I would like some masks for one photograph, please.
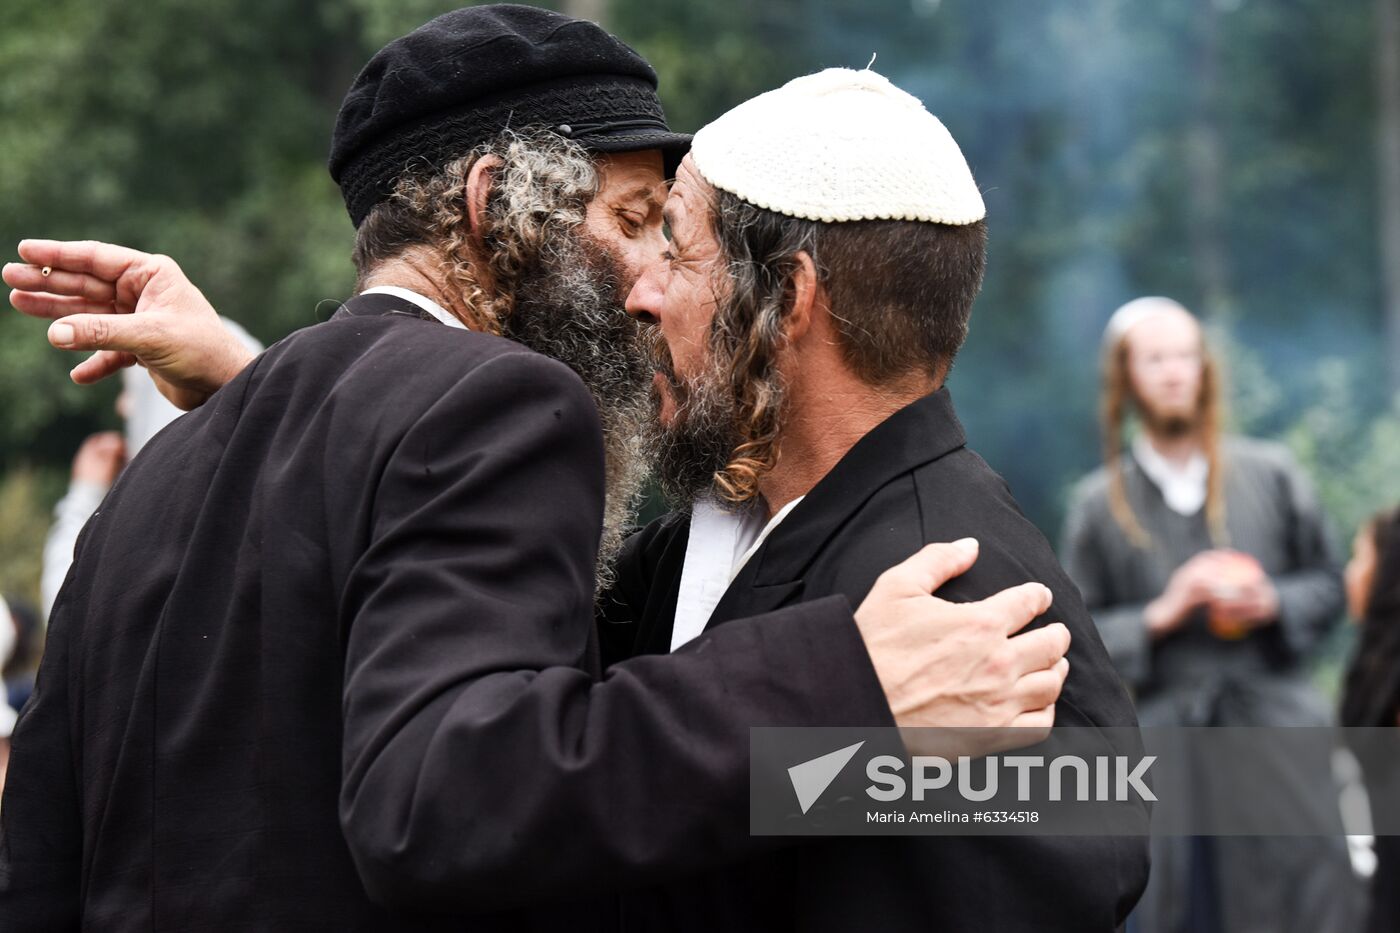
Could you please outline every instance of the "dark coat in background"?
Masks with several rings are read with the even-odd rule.
[[[1376,833],[1373,840],[1377,862],[1370,881],[1370,905],[1366,933],[1389,933],[1400,928],[1400,836],[1380,834],[1382,828],[1400,826],[1400,729],[1400,642],[1400,507],[1370,530],[1378,552],[1364,619],[1344,685],[1340,714],[1341,725],[1352,728],[1346,734],[1363,772]]]
[[[270,349],[205,404],[161,433],[123,476],[85,530],[53,617],[36,693],[19,722],[0,821],[0,928],[9,933],[91,930],[220,930],[607,929],[613,925],[610,897],[575,907],[550,898],[670,877],[748,853],[748,727],[750,723],[858,722],[888,709],[868,662],[845,600],[830,600],[747,622],[679,657],[632,661],[599,680],[592,614],[603,489],[603,451],[593,399],[568,368],[506,341],[425,321],[408,301],[368,295]],[[657,785],[688,787],[691,806],[676,809]]]
[[[1214,547],[1203,510],[1187,517],[1168,509],[1162,493],[1128,453],[1123,461],[1126,496],[1153,546],[1136,547],[1110,513],[1107,472],[1101,469],[1078,484],[1066,518],[1061,553],[1121,673],[1134,691],[1143,727],[1204,726],[1322,726],[1331,721],[1328,705],[1311,681],[1309,664],[1316,650],[1341,616],[1344,601],[1337,551],[1310,483],[1286,449],[1276,444],[1229,436],[1222,445],[1228,546],[1256,557],[1277,588],[1280,604],[1279,620],[1234,641],[1211,635],[1204,610],[1197,610],[1181,629],[1153,642],[1143,623],[1144,607],[1164,591],[1172,573],[1195,554]],[[1280,757],[1277,767],[1294,774],[1300,794],[1294,809],[1311,814],[1320,834],[1335,833],[1332,839],[1219,838],[1211,843],[1224,930],[1323,933],[1355,929],[1356,891],[1340,830],[1337,787],[1327,761],[1304,762]],[[1136,920],[1142,933],[1172,933],[1185,929],[1192,856],[1186,839],[1155,838],[1152,880]],[[1215,772],[1201,762],[1201,781],[1210,782]]]
[[[861,439],[772,532],[730,585],[708,623],[707,632],[721,631],[739,617],[837,593],[857,605],[884,570],[930,543],[973,536],[981,542],[975,567],[937,591],[944,599],[972,602],[1023,582],[1040,581],[1053,590],[1054,604],[1033,626],[1061,620],[1071,629],[1070,672],[1057,708],[1057,725],[1135,726],[1136,720],[1126,692],[1071,581],[1062,571],[1045,539],[1021,513],[1003,480],[967,447],[946,389],[907,406]],[[976,931],[988,933],[1111,933],[1127,914],[1147,882],[1147,845],[1140,837],[1024,837],[846,838],[809,842],[666,888],[636,894],[623,901],[624,929],[694,931]],[[639,653],[665,653],[669,647],[689,527],[689,519],[673,517],[650,524],[628,542],[606,611],[613,622],[633,626]],[[868,725],[890,725],[888,715]]]

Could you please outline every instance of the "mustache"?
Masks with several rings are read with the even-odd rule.
[[[688,393],[686,385],[676,375],[673,357],[659,327],[654,325],[644,333],[645,347],[647,358],[655,372],[663,376],[677,401],[682,401]]]

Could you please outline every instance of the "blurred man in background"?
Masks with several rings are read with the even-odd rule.
[[[1327,703],[1309,681],[1308,662],[1342,611],[1343,595],[1338,556],[1307,478],[1280,445],[1222,434],[1222,380],[1197,319],[1174,300],[1153,297],[1134,300],[1116,311],[1105,330],[1102,410],[1105,465],[1078,485],[1068,512],[1061,553],[1125,682],[1134,690],[1142,726],[1309,726],[1329,723]],[[1199,839],[1187,846],[1156,839],[1151,882],[1135,920],[1143,932],[1162,933],[1262,930],[1312,932],[1350,930],[1353,886],[1340,840],[1319,840],[1316,845],[1243,839]],[[1336,822],[1337,790],[1326,769],[1299,776],[1308,793],[1298,806],[1316,808],[1323,826]],[[1132,415],[1141,430],[1129,445],[1124,443],[1124,421]]]

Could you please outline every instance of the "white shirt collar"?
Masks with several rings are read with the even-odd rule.
[[[1144,435],[1140,435],[1133,440],[1132,449],[1135,460],[1143,471],[1159,488],[1168,507],[1180,515],[1191,516],[1200,511],[1206,501],[1209,466],[1205,456],[1198,451],[1183,465],[1179,466],[1161,455]]]
[[[708,498],[698,500],[692,508],[691,521],[672,631],[671,647],[673,651],[702,633],[718,603],[736,576],[775,528],[804,497],[799,497],[787,504],[765,523],[766,511],[759,502],[740,509],[727,508]]]
[[[360,295],[381,294],[394,296],[413,304],[448,326],[467,330],[465,324],[434,301],[416,292],[397,286],[386,285],[373,287],[362,291]]]

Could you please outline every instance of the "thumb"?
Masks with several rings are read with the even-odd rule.
[[[978,557],[979,545],[977,539],[969,537],[949,543],[938,543],[928,544],[908,559],[892,568],[895,574],[907,581],[921,593],[931,594],[951,579],[962,574],[972,567]]]
[[[158,330],[152,327],[148,317],[129,314],[73,314],[54,322],[48,329],[48,340],[54,347],[70,350],[105,350],[126,352],[141,356],[150,351],[154,340],[159,338]]]

